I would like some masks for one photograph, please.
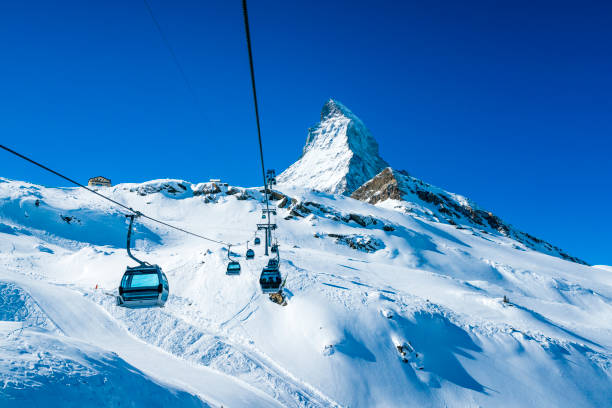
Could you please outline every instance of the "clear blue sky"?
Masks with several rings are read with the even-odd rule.
[[[281,171],[299,157],[309,127],[317,122],[321,106],[331,96],[341,101],[363,119],[380,144],[381,155],[395,168],[404,169],[428,182],[469,197],[520,228],[557,245],[591,263],[612,264],[612,45],[612,2],[516,1],[499,2],[413,1],[311,1],[305,2],[250,0],[250,16],[267,166]],[[189,1],[149,0],[198,97],[196,106],[141,0],[0,2],[0,109],[2,142],[82,181],[93,175],[105,175],[117,183],[172,177],[196,182],[219,177],[235,184],[249,186],[261,183],[240,1]],[[52,186],[67,185],[62,181],[0,151],[0,175]]]

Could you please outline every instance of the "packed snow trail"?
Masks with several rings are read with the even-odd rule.
[[[134,338],[121,327],[100,307],[72,290],[62,287],[28,279],[16,274],[1,270],[0,275],[1,280],[13,283],[25,289],[49,318],[63,334],[116,353],[127,362],[161,381],[195,393],[207,401],[226,407],[264,407],[281,406],[278,402],[267,395],[234,378],[204,367],[186,362]]]

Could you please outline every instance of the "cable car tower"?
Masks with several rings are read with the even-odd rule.
[[[276,229],[277,227],[276,223],[271,223],[271,215],[276,215],[276,209],[270,209],[269,204],[268,196],[271,191],[272,185],[276,184],[275,174],[275,170],[271,169],[266,171],[265,180],[266,183],[264,187],[264,191],[266,203],[266,207],[262,209],[262,219],[267,219],[267,223],[263,224],[257,224],[257,230],[265,230],[265,255],[269,256],[268,249],[271,244],[271,231]]]
[[[268,247],[270,246],[271,242],[271,231],[277,229],[277,224],[272,224],[270,223],[270,219],[268,216],[268,223],[264,224],[257,224],[257,230],[264,230],[265,232],[265,255],[268,256]]]
[[[275,215],[277,215],[276,210],[277,209],[273,209],[266,208],[262,209],[262,219],[266,219],[266,214],[268,219],[270,216],[270,214]]]
[[[276,179],[275,170],[273,169],[268,169],[266,173],[266,184],[271,187],[272,185],[276,185]]]

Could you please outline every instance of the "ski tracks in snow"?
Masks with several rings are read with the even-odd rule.
[[[170,383],[191,392],[216,405],[239,407],[246,406],[261,407],[282,406],[268,395],[236,378],[200,365],[194,365],[137,339],[124,330],[107,312],[81,294],[65,287],[34,281],[6,271],[1,271],[0,280],[17,285],[27,292],[58,329],[68,336],[116,353],[127,362],[155,378],[161,383]]]

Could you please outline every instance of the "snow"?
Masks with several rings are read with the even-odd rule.
[[[0,274],[2,281],[17,285],[32,296],[38,306],[60,331],[71,339],[76,339],[113,352],[121,357],[126,362],[166,382],[170,382],[176,387],[185,388],[198,394],[205,400],[217,403],[221,401],[231,401],[238,406],[274,406],[273,400],[247,386],[243,385],[205,367],[195,367],[169,355],[136,339],[119,326],[106,312],[80,294],[60,286],[17,278],[17,282],[13,281],[11,272]],[[124,392],[125,397],[132,398],[130,392]],[[167,373],[160,377],[160,369]],[[190,396],[192,400],[198,400]]]
[[[330,193],[349,194],[375,175],[388,165],[379,155],[377,143],[361,120],[340,102],[331,99],[323,106],[320,123],[310,129],[302,155],[297,161],[276,178],[280,186],[298,186]]]
[[[71,339],[32,329],[18,330],[15,324],[0,321],[0,375],[3,385],[0,394],[1,406],[29,406],[72,407],[95,406],[123,406],[126,400],[136,406],[162,407],[166,406],[205,407],[210,406],[194,396],[167,384],[157,382],[115,354],[88,344]]]
[[[136,406],[312,407],[483,406],[600,407],[612,404],[612,275],[609,268],[581,265],[523,246],[511,237],[495,231],[486,233],[468,226],[462,229],[416,212],[397,211],[400,200],[375,206],[341,195],[281,184],[277,193],[293,198],[293,204],[277,209],[278,237],[287,306],[276,305],[259,291],[258,276],[266,261],[262,246],[255,246],[256,259],[244,260],[245,244],[231,248],[243,267],[239,276],[226,276],[227,249],[139,219],[136,226],[136,257],[161,265],[170,281],[170,296],[165,308],[132,310],[116,307],[113,297],[126,265],[133,265],[124,250],[127,221],[120,211],[87,191],[69,188],[48,188],[0,178],[0,377],[5,385],[0,394],[0,406],[37,406],[46,398],[66,406],[113,406],[126,399]],[[255,224],[261,221],[261,189],[230,187],[216,190],[208,183],[193,184],[180,180],[158,180],[141,184],[124,184],[104,189],[104,193],[146,214],[216,239],[243,243],[254,238]],[[297,205],[303,205],[302,216],[290,215]]]

